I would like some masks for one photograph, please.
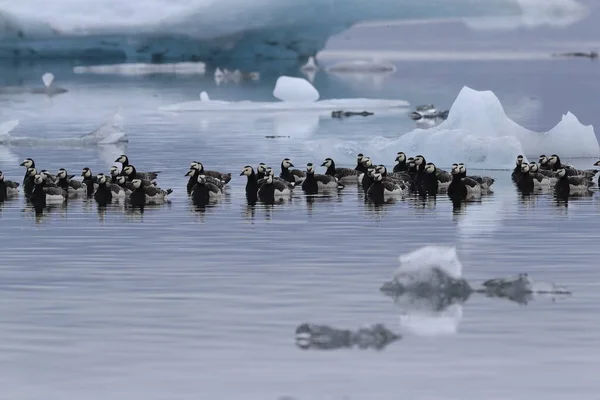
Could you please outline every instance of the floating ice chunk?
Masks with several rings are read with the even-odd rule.
[[[202,91],[200,95],[200,99],[202,102],[206,102],[210,101],[210,99],[207,92],[206,91]]]
[[[10,135],[9,132],[3,133],[4,127],[10,127],[11,131],[18,123],[18,121],[10,121],[0,125],[0,145],[23,146],[43,145],[47,144],[67,146],[98,145],[121,143],[127,143],[128,139],[122,127],[122,116],[117,111],[110,119],[94,131],[79,137],[65,138],[40,138]]]
[[[286,76],[280,76],[277,81],[273,92],[273,96],[281,101],[292,102],[316,102],[319,98],[319,93],[310,82],[302,78],[298,78]]]
[[[454,304],[440,311],[430,310],[418,310],[410,309],[402,313],[400,317],[400,327],[401,331],[410,333],[415,335],[428,337],[432,336],[451,335],[456,334],[459,326],[462,320],[463,312],[461,304]]]
[[[193,75],[203,75],[206,69],[204,63],[198,62],[182,62],[178,63],[153,64],[147,63],[116,64],[87,66],[77,66],[73,68],[73,72],[79,74],[106,74],[111,75],[140,76],[158,74]]]
[[[332,66],[326,68],[326,72],[347,73],[387,73],[396,71],[396,66],[391,63],[383,61],[364,61],[358,60],[356,61],[346,61],[340,62]]]
[[[452,277],[457,279],[462,277],[462,265],[459,260],[456,252],[456,248],[452,246],[442,246],[433,245],[422,247],[412,252],[401,255],[399,258],[400,265],[396,272],[395,277],[400,274],[404,274],[408,272],[415,272],[437,268],[442,270]]]
[[[51,73],[47,72],[42,75],[42,80],[45,86],[46,87],[50,87],[54,80],[54,75]]]

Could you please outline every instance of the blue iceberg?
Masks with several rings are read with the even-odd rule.
[[[124,62],[202,61],[249,68],[268,60],[286,61],[292,63],[303,63],[324,47],[328,38],[360,22],[395,19],[456,18],[496,18],[522,21],[530,25],[534,20],[546,23],[565,14],[582,14],[582,7],[573,0],[377,0],[370,1],[358,0],[195,0],[185,1],[163,0],[142,0],[134,2],[122,2],[114,0],[97,0],[93,2],[83,2],[79,0],[58,0],[41,4],[34,0],[9,1],[0,0],[0,59],[67,59],[83,61]]]

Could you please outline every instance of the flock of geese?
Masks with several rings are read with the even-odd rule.
[[[410,194],[429,196],[445,193],[455,202],[479,197],[489,191],[494,182],[493,177],[468,175],[464,163],[453,164],[450,172],[440,169],[420,155],[408,158],[404,152],[397,152],[393,169],[389,172],[384,164],[375,165],[370,157],[358,153],[356,168],[338,168],[332,158],[325,159],[320,166],[326,168],[324,175],[316,173],[314,164],[308,163],[304,171],[295,168],[289,157],[282,160],[280,176],[275,176],[274,169],[261,162],[256,169],[249,165],[244,167],[239,175],[247,177],[245,192],[249,205],[259,201],[270,204],[280,201],[299,187],[307,195],[315,195],[344,189],[348,184],[356,184],[361,187],[367,199],[376,204],[384,203],[394,197]],[[166,202],[173,189],[162,189],[157,186],[156,179],[160,171],[139,172],[126,155],[121,155],[114,161],[122,167],[112,166],[108,174],[93,174],[89,167],[83,168],[81,174],[82,180],[77,180],[62,167],[54,176],[46,170],[38,170],[33,159],[27,158],[20,164],[27,169],[22,184],[25,197],[35,208],[43,208],[50,204],[62,203],[73,197],[84,196],[95,199],[99,205],[106,205],[114,201],[125,200],[133,207],[143,207],[147,204],[160,204]],[[541,155],[538,162],[526,163],[522,155],[518,156],[511,178],[522,193],[531,193],[539,189],[553,188],[558,196],[563,197],[589,190],[593,183],[592,179],[599,170],[595,169],[581,170],[562,164],[558,155],[554,154],[549,157]],[[185,176],[189,178],[187,185],[188,194],[196,206],[203,206],[218,200],[224,193],[232,177],[231,173],[206,170],[201,162],[193,161]],[[21,184],[7,180],[0,170],[0,202],[18,195]]]
[[[562,164],[559,155],[553,154],[549,157],[542,155],[540,156],[538,162],[525,163],[522,155],[517,156],[516,165],[511,175],[513,181],[521,193],[528,194],[538,190],[549,190],[553,189],[557,198],[566,199],[571,196],[584,195],[591,193],[590,188],[594,185],[593,178],[599,170],[595,169],[579,170],[571,166]],[[593,165],[600,166],[600,160]]]
[[[155,180],[159,172],[138,172],[134,166],[130,164],[127,155],[122,155],[114,161],[122,164],[121,170],[116,166],[112,166],[108,175],[101,173],[94,176],[90,168],[84,167],[81,173],[82,181],[74,179],[75,175],[69,175],[66,169],[62,168],[54,175],[46,170],[37,170],[35,161],[30,158],[25,159],[20,165],[26,169],[22,184],[22,189],[27,200],[37,209],[42,209],[51,204],[60,204],[65,202],[70,198],[81,196],[93,197],[101,205],[107,205],[114,200],[127,199],[132,206],[142,207],[149,203],[163,203],[172,190],[164,190],[156,186]],[[20,184],[16,182],[5,180],[3,173],[0,170],[0,201],[13,197],[18,196]]]

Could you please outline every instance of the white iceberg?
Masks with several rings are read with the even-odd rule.
[[[206,92],[201,92],[200,101],[191,101],[160,107],[161,111],[180,112],[188,111],[201,112],[250,112],[261,113],[284,112],[310,112],[314,115],[330,115],[331,111],[341,110],[348,111],[375,111],[378,115],[385,112],[398,114],[399,110],[407,108],[410,104],[403,100],[371,99],[358,98],[352,99],[333,99],[316,101],[319,97],[319,93],[307,80],[300,78],[292,78],[283,76],[278,79],[273,96],[285,101],[271,102],[233,101],[211,100]]]
[[[572,113],[567,113],[555,127],[547,132],[535,132],[518,125],[507,116],[500,102],[492,91],[478,91],[464,86],[451,107],[448,119],[437,126],[427,129],[417,129],[395,138],[378,137],[362,142],[351,142],[338,139],[323,139],[306,142],[309,151],[320,157],[338,157],[342,161],[350,164],[354,162],[356,153],[361,152],[376,158],[376,163],[394,159],[396,152],[401,151],[411,154],[423,154],[427,160],[435,162],[439,167],[447,167],[456,162],[464,162],[468,168],[487,169],[512,169],[518,154],[537,158],[541,154],[559,154],[562,158],[595,157],[600,156],[600,147],[592,126],[582,125]]]
[[[273,92],[273,96],[281,101],[294,102],[316,102],[319,98],[319,93],[311,83],[304,79],[300,78],[285,76],[280,76],[277,81]]]
[[[191,0],[187,1],[147,0],[120,2],[101,0],[86,3],[79,0],[59,0],[42,3],[36,0],[0,0],[0,53],[7,58],[85,58],[92,54],[98,59],[127,60],[133,62],[156,62],[190,60],[214,61],[223,60],[235,60],[239,63],[258,63],[266,59],[296,62],[314,55],[325,46],[329,37],[345,30],[358,22],[397,19],[511,17],[510,21],[531,25],[535,23],[553,24],[555,19],[565,20],[564,15],[572,15],[570,22],[580,17],[581,13],[570,6],[575,0],[447,0],[434,2],[407,0],[378,0],[367,2],[360,0],[260,0],[250,2],[239,0]]]
[[[77,137],[55,138],[45,138],[22,136],[11,135],[10,131],[18,125],[19,121],[10,121],[6,122],[0,126],[0,145],[9,146],[34,146],[43,145],[66,146],[99,145],[111,145],[119,143],[128,143],[128,138],[122,126],[123,117],[118,110],[111,118],[94,131]],[[11,129],[5,132],[7,127]]]

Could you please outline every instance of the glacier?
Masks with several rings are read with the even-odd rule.
[[[49,2],[34,0],[9,1],[0,0],[0,59],[68,59],[124,62],[203,61],[228,66],[250,67],[262,64],[266,60],[287,60],[293,63],[302,63],[322,49],[330,36],[341,32],[360,22],[397,19],[461,18],[476,21],[480,18],[492,18],[518,22],[530,26],[535,23],[552,24],[555,19],[565,20],[565,15],[572,15],[575,20],[585,14],[576,0],[375,0],[368,2],[360,0],[258,0],[250,2],[239,0],[145,0],[134,2],[122,2],[114,0],[97,0],[93,2],[83,2],[79,0],[60,0]]]
[[[585,126],[569,111],[555,127],[546,132],[536,132],[522,127],[508,117],[500,101],[492,91],[478,91],[465,86],[460,92],[451,107],[448,119],[435,127],[427,129],[415,129],[396,138],[375,137],[370,139],[357,141],[348,141],[336,138],[311,140],[305,143],[309,152],[323,158],[330,157],[348,164],[355,163],[356,154],[361,152],[374,158],[376,163],[394,160],[397,151],[403,151],[410,155],[421,154],[440,167],[448,167],[455,162],[464,162],[468,168],[489,169],[510,169],[514,167],[516,157],[520,154],[536,158],[542,154],[559,154],[562,158],[600,157],[600,147],[593,126]]]

